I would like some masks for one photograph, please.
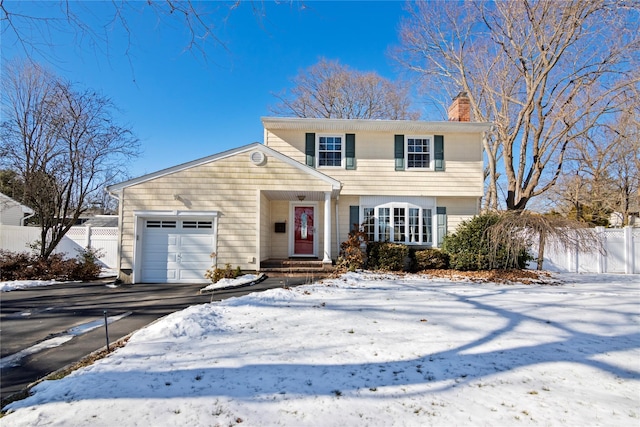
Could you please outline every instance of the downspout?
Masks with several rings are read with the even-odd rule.
[[[118,236],[116,252],[116,275],[117,279],[123,279],[120,277],[121,267],[121,256],[122,234],[122,219],[123,203],[118,195],[112,192],[107,188],[104,188],[107,194],[118,202],[118,231]],[[121,192],[125,191],[122,188]],[[133,270],[132,272],[132,278],[133,276]]]
[[[105,191],[109,196],[118,201],[118,207],[120,207],[120,198],[114,193],[110,191],[106,188],[105,187]]]

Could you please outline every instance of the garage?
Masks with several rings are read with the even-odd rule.
[[[211,267],[213,261],[211,255],[216,249],[216,225],[215,218],[162,218],[152,217],[150,218],[140,218],[138,223],[141,227],[139,253],[137,273],[139,278],[136,282],[151,283],[207,283],[204,274],[207,269]]]

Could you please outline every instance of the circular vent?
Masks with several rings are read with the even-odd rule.
[[[250,156],[251,162],[258,166],[264,164],[266,157],[264,153],[260,151],[254,151],[250,153]]]

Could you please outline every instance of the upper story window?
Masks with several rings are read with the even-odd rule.
[[[318,138],[318,167],[342,167],[343,151],[343,137],[336,135],[320,135]]]
[[[396,171],[421,169],[431,171],[445,171],[444,146],[444,136],[440,135],[429,135],[407,136],[398,134],[394,136],[394,151],[395,169]]]
[[[325,134],[305,133],[305,165],[312,167],[321,167],[344,168],[348,170],[356,169],[356,157],[355,134]]]
[[[433,138],[429,136],[424,136],[416,137],[410,136],[412,137],[406,137],[406,162],[407,168],[414,168],[431,169],[432,166],[431,162],[432,158],[431,154],[433,150],[432,145]]]

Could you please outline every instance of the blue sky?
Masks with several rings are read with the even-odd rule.
[[[142,142],[142,156],[131,161],[130,174],[134,177],[264,139],[260,117],[271,114],[268,107],[278,102],[272,94],[290,87],[290,79],[303,69],[316,63],[320,57],[335,59],[360,71],[375,71],[386,78],[395,79],[399,68],[388,56],[388,49],[397,43],[399,24],[405,13],[405,3],[400,1],[304,2],[252,3],[264,9],[264,17],[255,14],[249,1],[229,12],[228,3],[208,2],[200,5],[206,12],[214,14],[220,25],[217,35],[225,46],[208,46],[205,59],[196,51],[185,51],[188,39],[185,29],[174,20],[173,26],[158,22],[158,17],[141,2],[134,4],[141,12],[127,15],[131,31],[131,44],[127,42],[126,33],[119,27],[105,33],[109,36],[108,53],[102,52],[64,32],[51,32],[55,46],[44,49],[53,58],[45,59],[32,52],[33,59],[46,64],[59,74],[82,86],[92,88],[111,98],[122,111],[124,121],[130,125]],[[110,3],[85,1],[73,4],[78,14],[97,29],[114,12]],[[58,2],[5,2],[6,6],[26,13],[59,14]],[[3,31],[2,60],[27,55],[9,31]]]

